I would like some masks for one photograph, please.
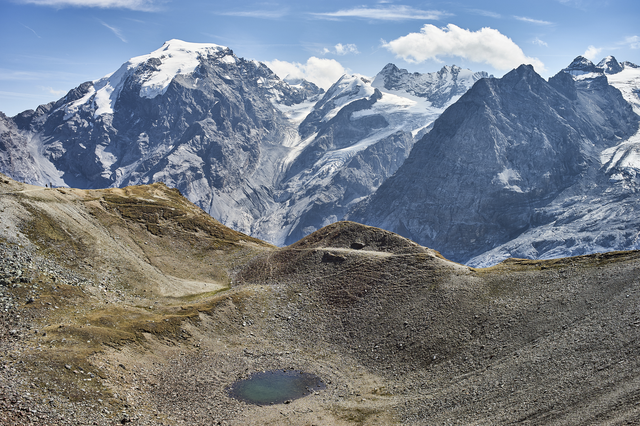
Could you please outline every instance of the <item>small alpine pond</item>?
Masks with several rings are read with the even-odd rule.
[[[274,370],[270,371],[252,373],[248,378],[238,381],[227,387],[228,392],[231,397],[253,404],[260,405],[265,405],[285,403],[311,394],[312,392],[326,388],[325,383],[316,375],[296,370]]]

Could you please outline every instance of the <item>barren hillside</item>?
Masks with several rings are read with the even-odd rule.
[[[226,228],[163,184],[104,190],[49,189],[21,184],[0,175],[0,359],[0,418],[7,424],[265,425],[434,424],[626,424],[640,421],[640,362],[637,357],[640,322],[638,282],[640,261],[638,252],[621,252],[547,261],[509,260],[489,269],[473,269],[448,261],[434,251],[386,231],[349,222],[332,224],[285,248],[277,248]],[[287,404],[255,406],[229,398],[225,387],[253,372],[287,367],[320,375],[327,388]]]

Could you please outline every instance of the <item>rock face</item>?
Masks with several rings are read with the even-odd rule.
[[[421,139],[396,174],[385,182],[368,201],[358,206],[351,215],[350,219],[393,231],[440,251],[445,257],[474,265],[488,265],[510,256],[537,258],[556,257],[597,251],[637,247],[633,210],[637,202],[632,195],[637,189],[634,173],[627,168],[621,175],[616,165],[606,165],[624,155],[614,155],[637,136],[639,116],[633,111],[631,97],[609,84],[605,70],[615,71],[622,67],[611,57],[598,66],[581,57],[547,82],[529,66],[522,66],[499,79],[482,79],[434,123],[433,130]],[[627,75],[618,77],[627,83],[631,77]],[[631,72],[638,72],[632,67],[623,67]]]
[[[342,219],[352,204],[368,196],[402,164],[417,139],[428,130],[430,124],[474,82],[487,75],[449,66],[434,74],[411,74],[390,64],[372,81],[359,75],[344,76],[326,92],[307,81],[282,81],[263,64],[236,57],[229,48],[211,44],[192,44],[173,39],[151,54],[131,59],[116,72],[97,81],[84,83],[56,102],[20,114],[12,118],[0,117],[0,170],[17,179],[32,184],[93,188],[116,187],[162,181],[178,189],[190,200],[228,226],[277,244],[290,243],[325,225]]]
[[[536,258],[549,258],[617,250],[636,249],[640,248],[637,230],[640,224],[636,213],[640,207],[637,195],[640,182],[637,175],[640,171],[640,134],[637,130],[631,136],[617,139],[614,145],[599,152],[589,169],[589,173],[574,186],[566,191],[539,212],[548,219],[548,223],[530,229],[512,241],[497,247],[473,260],[478,265],[492,264],[509,256]],[[640,114],[640,70],[637,65],[627,62],[619,63],[612,57],[607,57],[597,65],[597,73],[572,74],[577,88],[593,95],[605,79],[620,92],[636,114]]]
[[[280,202],[268,215],[259,220],[252,233],[277,244],[290,244],[320,228],[341,219],[353,205],[373,192],[398,169],[408,155],[415,141],[428,130],[435,119],[478,80],[489,76],[482,72],[476,73],[453,66],[431,74],[411,74],[388,63],[373,81],[358,75],[345,75],[329,89],[300,124],[293,154],[286,158],[284,167],[287,171],[279,187]]]

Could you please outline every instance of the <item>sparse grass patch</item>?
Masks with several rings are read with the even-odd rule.
[[[563,258],[544,260],[537,260],[513,258],[509,258],[498,264],[487,268],[471,268],[472,271],[479,275],[483,275],[497,273],[525,271],[534,271],[563,268],[571,266],[590,267],[597,267],[613,263],[639,259],[640,257],[640,251],[613,251],[615,252],[600,253]]]
[[[379,419],[378,420],[374,419],[384,413],[382,409],[365,406],[361,407],[351,407],[347,408],[343,406],[339,406],[334,409],[334,412],[337,417],[349,422],[352,422],[358,424],[383,424],[384,422],[389,420],[388,415],[384,415],[385,420]]]
[[[56,348],[43,350],[24,357],[24,363],[25,373],[30,375],[30,380],[42,395],[59,395],[73,402],[82,401],[95,401],[99,399],[105,400],[113,397],[112,392],[102,384],[99,378],[102,373],[88,362],[86,356],[92,355],[87,352],[78,352],[71,350],[64,351]],[[46,363],[42,363],[42,359],[47,359]]]
[[[179,299],[188,302],[201,301],[210,297],[216,296],[217,295],[222,292],[229,290],[230,287],[225,287],[214,291],[199,293],[179,297]]]

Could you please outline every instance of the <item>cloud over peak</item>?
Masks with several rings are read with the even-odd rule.
[[[326,90],[342,76],[346,73],[345,69],[340,63],[333,59],[329,59],[310,57],[305,64],[294,62],[281,61],[281,60],[266,61],[265,64],[282,79],[304,79],[313,83]]]
[[[582,56],[592,61],[595,60],[603,49],[602,48],[598,48],[592,45],[590,45]]]
[[[407,62],[418,63],[431,59],[441,61],[440,57],[449,57],[456,56],[475,62],[488,64],[499,70],[508,70],[517,67],[522,64],[532,64],[540,73],[545,70],[543,63],[536,58],[527,57],[518,45],[497,30],[489,28],[483,28],[475,32],[463,29],[453,24],[449,24],[442,29],[430,24],[425,24],[419,33],[411,33],[389,42],[382,42],[384,47]]]

